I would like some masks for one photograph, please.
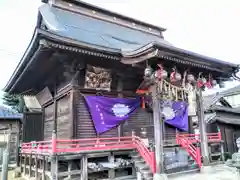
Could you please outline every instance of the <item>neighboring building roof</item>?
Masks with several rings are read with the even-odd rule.
[[[223,113],[225,112],[217,112],[215,117],[213,118],[209,121],[207,123],[211,124],[212,123],[218,121],[216,122],[220,122],[222,123],[236,125],[240,125],[239,114],[225,113],[227,112]]]
[[[233,95],[240,94],[240,85],[239,85],[237,86],[236,86],[227,90],[221,91],[223,92],[218,92],[214,94],[206,96],[203,97],[204,109],[206,110],[210,108],[210,107],[214,105],[221,100],[222,98]],[[226,107],[222,106],[224,107],[218,107],[223,109]],[[226,101],[226,99],[222,99],[224,100]],[[234,109],[236,109],[235,107]]]
[[[219,105],[217,105],[218,101],[222,106],[219,107],[225,108],[223,107],[231,108],[231,105],[226,101],[227,100],[223,98],[224,96],[222,94],[218,93],[216,94],[205,96],[203,98],[203,106],[205,111],[210,110],[211,110],[214,105],[215,107]]]
[[[238,85],[234,87],[223,91],[219,93],[220,95],[220,96],[224,97],[233,95],[240,94],[240,85]]]
[[[230,113],[239,114],[240,116],[240,113],[239,108],[233,108],[221,106],[219,106],[215,105],[211,107],[211,110],[222,112],[226,112]],[[240,119],[239,120],[240,122]]]
[[[21,120],[23,118],[23,114],[17,112],[9,108],[2,106],[0,106],[0,119],[16,119]]]

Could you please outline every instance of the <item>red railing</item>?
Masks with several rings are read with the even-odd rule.
[[[177,144],[178,144],[182,146],[184,148],[185,148],[188,153],[196,162],[199,167],[200,168],[202,164],[201,161],[201,156],[200,147],[196,147],[193,145],[191,139],[189,142],[188,138],[184,137],[179,137],[178,134],[176,138]]]
[[[182,137],[183,138],[187,138],[188,140],[189,141],[193,143],[200,142],[200,134],[186,134],[182,133],[184,134],[180,134],[176,135],[180,138]],[[222,132],[217,132],[219,133],[207,133],[207,138],[209,142],[216,142],[214,141],[218,142],[222,140],[221,133]]]
[[[186,149],[189,155],[195,160],[199,167],[200,168],[202,164],[201,159],[201,154],[200,147],[196,147],[193,143],[197,143],[201,141],[200,138],[200,134],[177,134],[176,136],[176,140],[177,144],[181,145],[182,147]],[[207,136],[208,142],[219,142],[222,140],[221,133],[222,132],[217,132],[219,133],[208,133]]]
[[[54,138],[50,141],[44,141],[25,143],[22,144],[22,153],[31,153],[42,154],[46,153],[50,154],[61,153],[68,153],[88,151],[94,151],[120,149],[136,149],[145,161],[150,167],[151,168],[153,173],[155,173],[156,165],[154,152],[150,151],[148,148],[141,139],[141,138],[134,136],[130,136],[132,137],[124,137],[102,138],[80,139],[63,140],[55,139]]]
[[[144,158],[145,162],[149,165],[153,173],[154,173],[156,172],[156,168],[155,153],[149,150],[142,140],[141,139],[141,138],[134,136],[134,141],[136,145],[137,146],[135,146],[140,155]]]

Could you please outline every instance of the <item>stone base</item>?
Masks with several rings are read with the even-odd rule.
[[[214,172],[214,168],[211,166],[202,166],[200,170],[201,173],[213,173]]]
[[[168,178],[166,174],[159,174],[155,173],[153,177],[153,180],[168,180]]]

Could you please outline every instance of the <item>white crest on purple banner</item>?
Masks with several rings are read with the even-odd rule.
[[[112,109],[113,112],[116,117],[123,117],[127,115],[130,111],[130,108],[127,106],[123,104],[117,103],[119,104],[115,104]]]

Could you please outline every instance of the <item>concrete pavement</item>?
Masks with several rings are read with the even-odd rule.
[[[231,168],[227,166],[223,165],[215,165],[217,166],[212,166],[212,170],[211,172],[199,173],[189,174],[183,175],[176,177],[172,177],[168,179],[170,180],[184,180],[188,179],[193,180],[240,180],[240,177],[237,176],[237,172],[235,168]]]

